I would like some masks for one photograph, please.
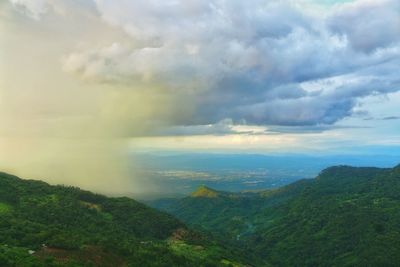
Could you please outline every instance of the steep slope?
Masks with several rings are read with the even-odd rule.
[[[300,181],[277,190],[259,192],[252,195],[230,194],[214,198],[189,197],[163,204],[165,209],[189,224],[201,226],[216,233],[223,232],[223,238],[236,239],[236,244],[244,249],[250,248],[258,257],[263,258],[274,266],[396,266],[400,260],[400,166],[390,169],[368,168],[357,168],[345,166],[327,168],[315,179]]]
[[[237,261],[233,259],[237,257],[202,234],[190,230],[182,223],[172,216],[154,209],[128,198],[110,198],[72,187],[52,186],[40,181],[25,180],[0,172],[0,266],[194,266],[225,266]]]

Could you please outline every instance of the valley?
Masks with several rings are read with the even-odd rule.
[[[400,248],[399,241],[400,219],[400,166],[393,168],[381,168],[338,166],[325,169],[314,179],[301,180],[280,188],[254,192],[224,192],[201,186],[188,197],[177,199],[163,199],[151,202],[151,205],[174,215],[189,225],[210,231],[215,236],[256,256],[264,259],[273,266],[395,266],[394,262],[399,262]]]

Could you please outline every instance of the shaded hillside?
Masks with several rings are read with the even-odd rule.
[[[212,198],[191,196],[178,200],[161,200],[153,204],[173,214],[189,224],[200,226],[242,247],[244,250],[248,249],[275,266],[396,266],[400,261],[400,166],[392,169],[368,168],[359,168],[344,166],[326,168],[316,179],[300,181],[279,189],[245,194],[225,193]]]
[[[192,231],[172,216],[125,197],[117,198],[110,198],[71,187],[51,186],[41,181],[23,180],[11,175],[0,173],[0,266],[195,266],[229,266],[237,261],[230,258],[238,258],[202,234]]]

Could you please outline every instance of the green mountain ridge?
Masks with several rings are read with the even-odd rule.
[[[153,206],[164,211],[159,211],[127,197],[112,198],[71,187],[50,185],[42,181],[26,180],[0,172],[0,266],[200,266],[397,266],[400,258],[400,165],[390,168],[336,166],[325,169],[314,179],[301,180],[280,188],[260,191],[235,193],[215,190],[203,185],[189,196],[179,199],[165,199],[152,202]]]
[[[75,266],[236,266],[243,266],[240,262],[242,258],[211,239],[205,234],[193,231],[180,221],[167,213],[156,210],[134,200],[125,197],[111,198],[96,194],[73,187],[59,186],[52,186],[44,182],[31,180],[23,180],[15,176],[0,172],[0,266]]]
[[[261,258],[273,266],[396,266],[400,260],[400,183],[400,164],[392,169],[365,167],[336,166],[325,169],[315,179],[301,180],[278,189],[249,193],[227,193],[211,198],[196,198],[190,197],[172,200],[160,200],[152,204],[174,215],[183,221],[194,227],[200,227],[209,231],[223,240],[227,240],[234,246],[238,246],[249,254],[254,253],[255,257]]]

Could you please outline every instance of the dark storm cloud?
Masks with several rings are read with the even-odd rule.
[[[117,1],[95,0],[97,11],[103,21],[125,32],[128,37],[123,40],[112,40],[107,48],[94,45],[92,49],[74,51],[64,58],[64,69],[91,81],[128,84],[137,83],[146,88],[155,84],[161,84],[167,94],[173,95],[190,108],[186,109],[178,103],[175,108],[182,113],[190,113],[190,116],[178,116],[162,123],[175,127],[176,133],[188,131],[185,127],[199,125],[198,131],[207,133],[211,131],[220,132],[221,126],[205,127],[228,119],[237,124],[300,126],[329,125],[356,113],[354,109],[362,98],[373,95],[382,95],[400,90],[398,70],[400,66],[400,2],[396,0],[373,1],[367,0],[339,4],[321,9],[291,1],[234,0],[230,1],[217,0],[131,1],[125,0]],[[30,3],[36,1],[20,0],[15,2],[20,6],[27,2],[26,8],[34,7],[35,20],[39,18],[46,10]]]

